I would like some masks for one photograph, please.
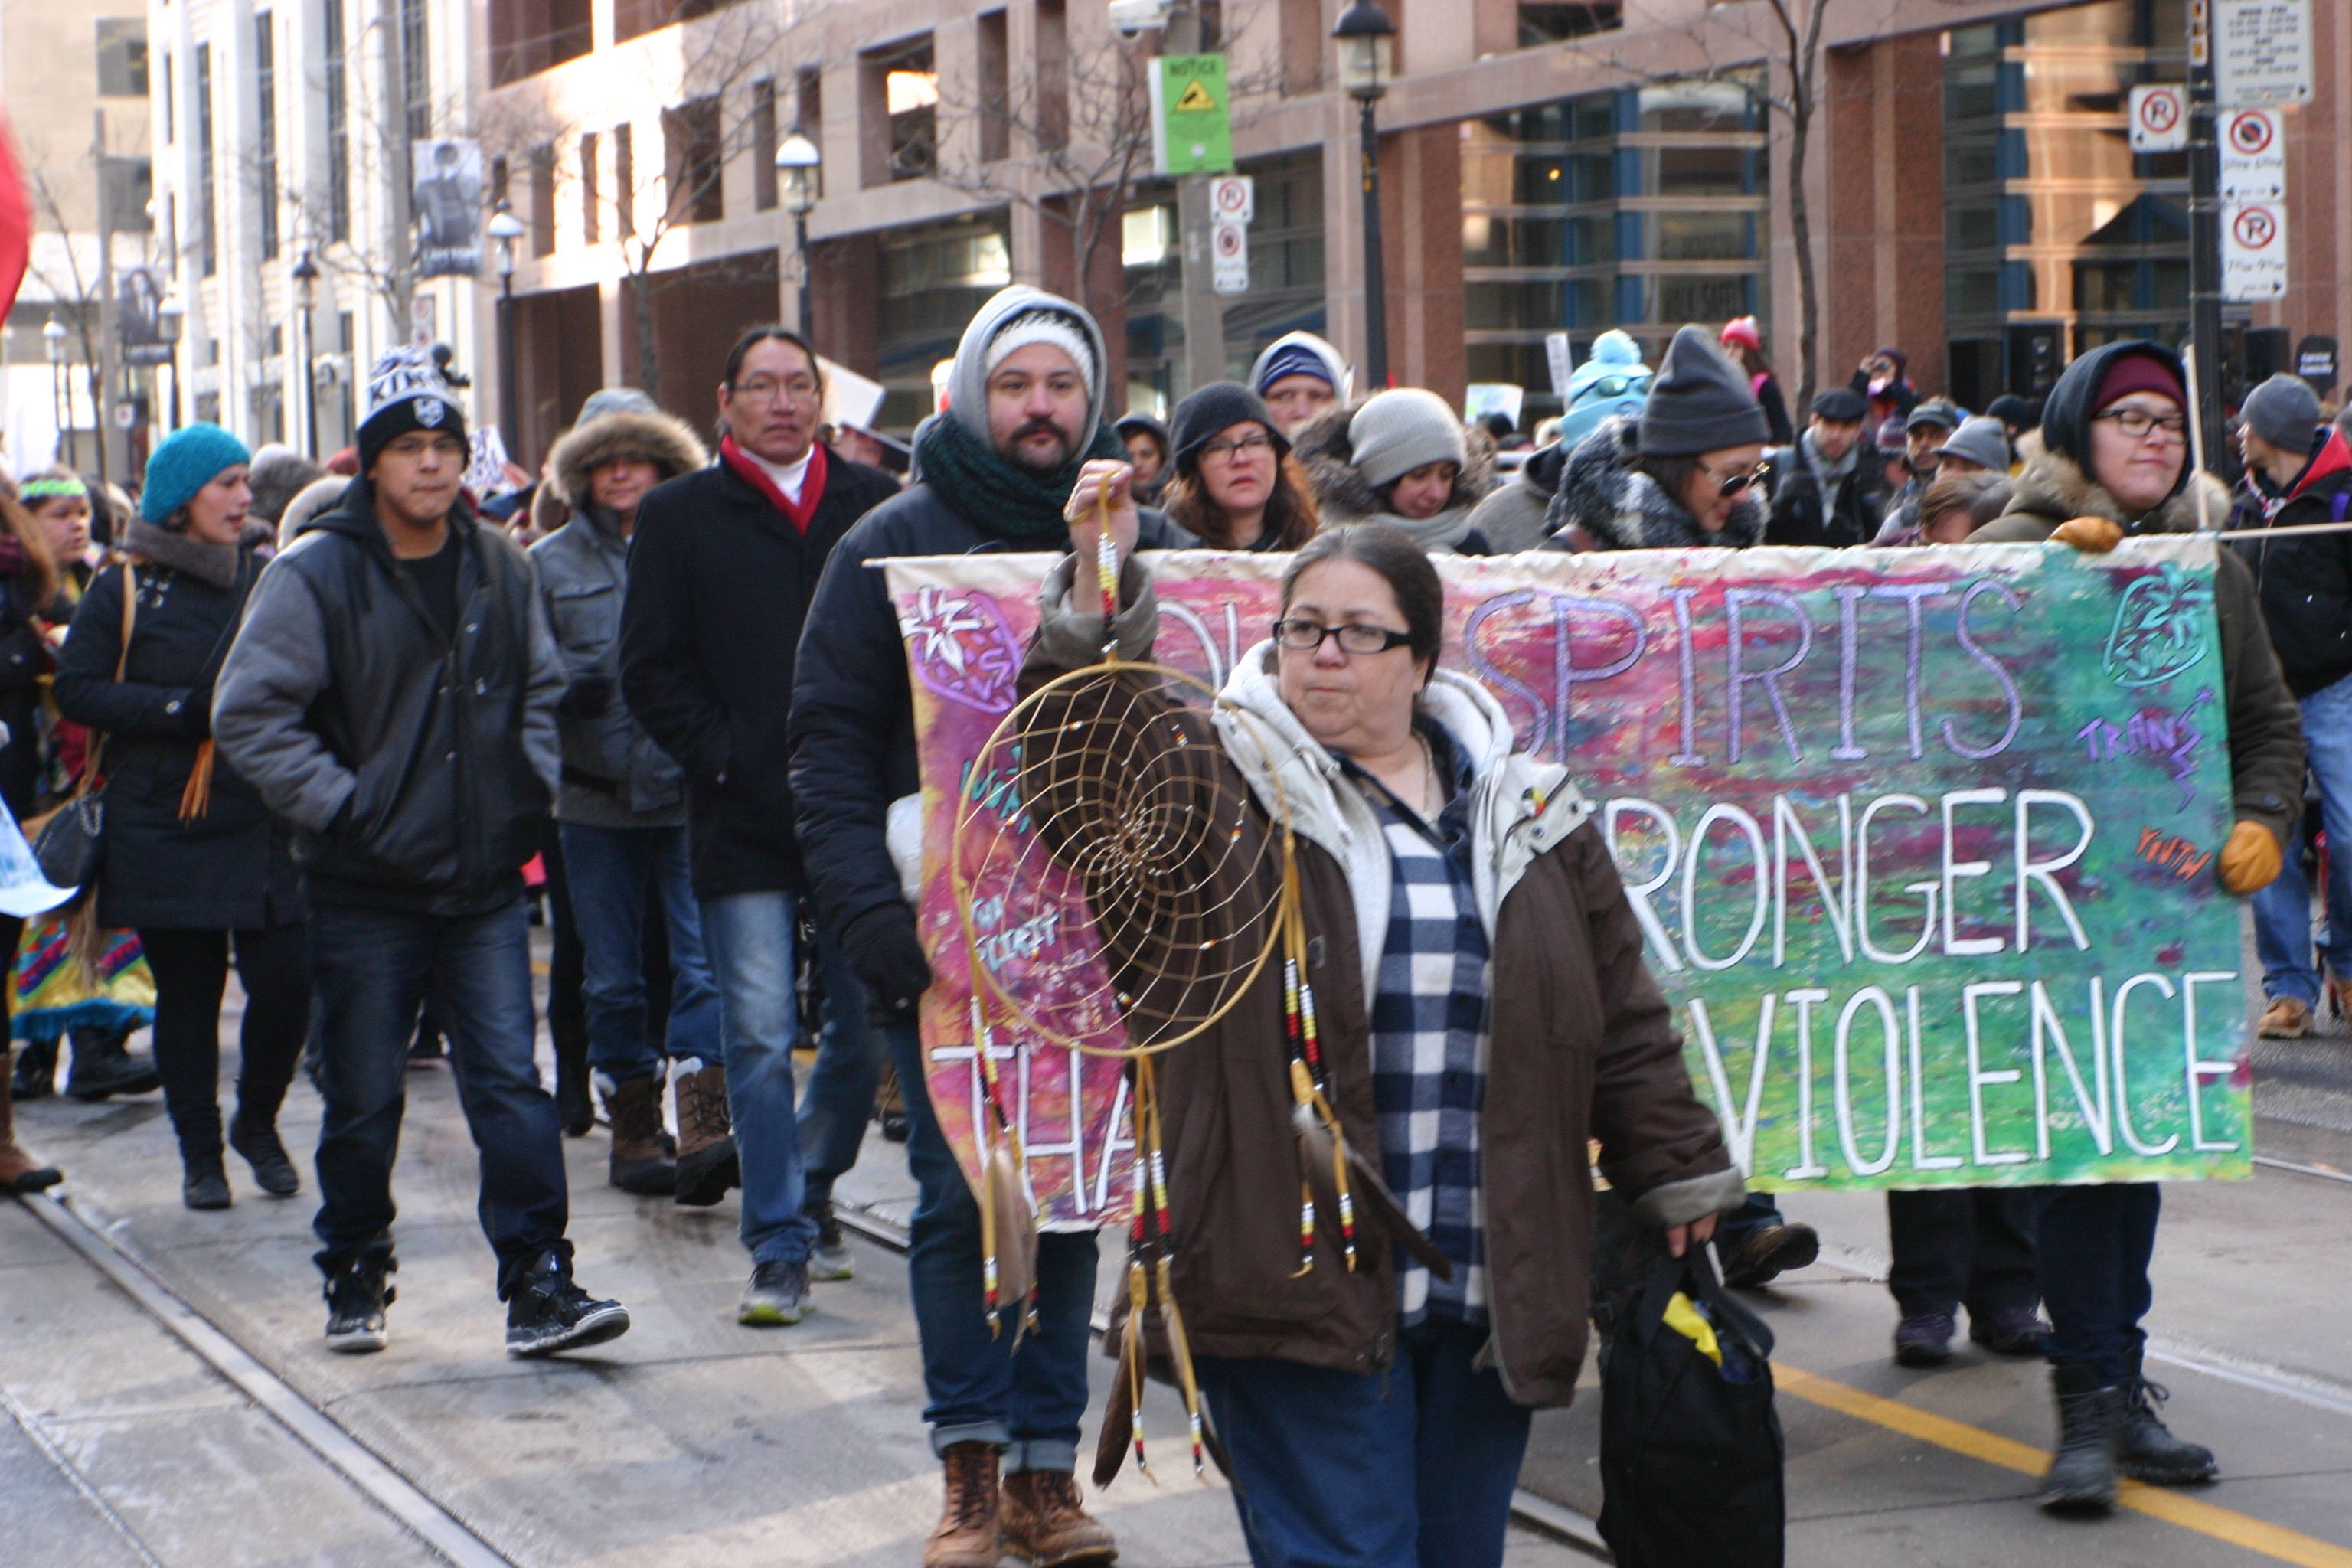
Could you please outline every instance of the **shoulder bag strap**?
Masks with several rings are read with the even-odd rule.
[[[123,603],[120,624],[121,645],[113,681],[121,685],[126,677],[128,657],[135,626],[137,582],[134,565],[126,555],[121,561]],[[83,767],[73,792],[73,799],[89,795],[99,779],[106,732],[94,730],[85,752]]]

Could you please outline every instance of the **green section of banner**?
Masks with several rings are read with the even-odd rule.
[[[1225,55],[1219,54],[1163,57],[1156,62],[1153,98],[1158,161],[1161,172],[1176,174],[1230,172],[1234,167]]]

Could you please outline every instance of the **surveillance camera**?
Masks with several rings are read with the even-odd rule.
[[[1132,41],[1143,32],[1166,27],[1174,0],[1108,0],[1108,18],[1110,25],[1123,38]]]

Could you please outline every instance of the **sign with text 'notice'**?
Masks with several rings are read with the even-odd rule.
[[[2231,826],[2231,784],[2210,541],[2138,539],[2101,558],[2054,546],[1446,557],[1446,665],[1486,684],[1536,753],[1566,763],[1613,851],[1697,1088],[1748,1173],[1778,1189],[1969,1186],[2248,1175],[2251,1117],[2238,903],[2215,882],[2214,854]],[[970,1171],[979,1089],[966,1013],[971,969],[946,866],[958,799],[968,792],[1017,825],[1000,782],[966,776],[1013,697],[1049,557],[908,559],[887,567],[912,671],[924,789],[922,931],[937,978],[922,1006],[933,1105]],[[1121,1215],[1129,1151],[1119,1063],[1023,1040],[1009,1027],[994,1045],[1043,1214],[1067,1227]],[[1267,635],[1286,557],[1182,552],[1153,557],[1162,609],[1156,658],[1216,684]],[[1054,965],[1097,963],[1082,894],[1076,908],[976,910],[982,936]]]

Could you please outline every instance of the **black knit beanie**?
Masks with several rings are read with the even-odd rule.
[[[1292,446],[1260,397],[1245,387],[1234,382],[1214,382],[1195,390],[1178,404],[1171,416],[1171,460],[1177,466],[1190,468],[1197,464],[1198,450],[1228,426],[1253,420],[1262,426],[1273,442],[1278,461],[1288,454]]]
[[[1710,333],[1687,324],[1678,330],[1664,355],[1639,418],[1637,448],[1643,456],[1671,457],[1687,456],[1769,441],[1769,427],[1743,373],[1717,346]]]

